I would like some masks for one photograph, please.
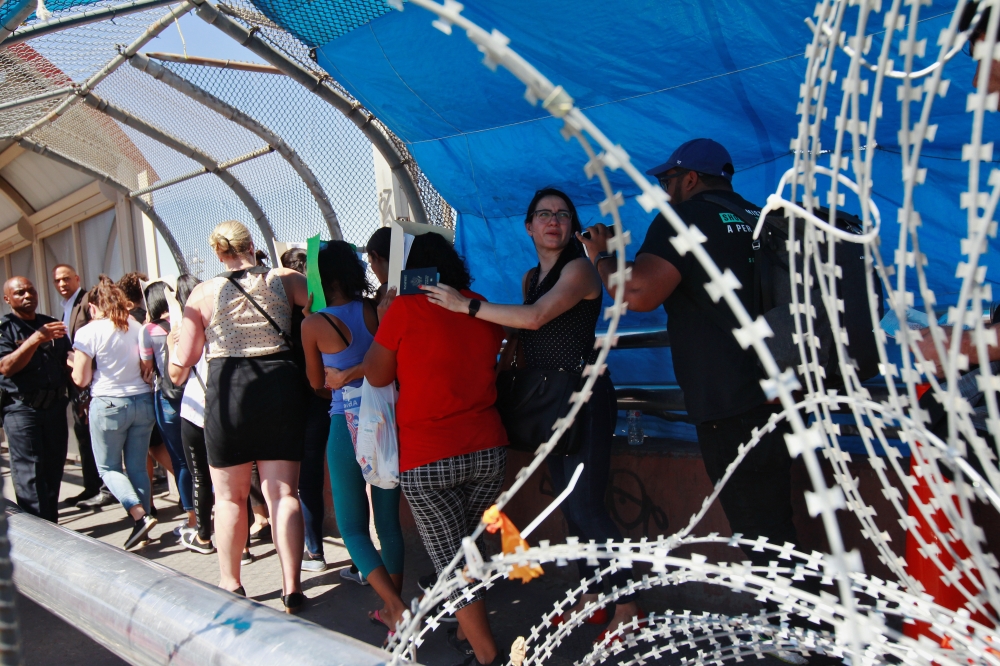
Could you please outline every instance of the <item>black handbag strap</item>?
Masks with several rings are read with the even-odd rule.
[[[330,325],[336,331],[343,341],[345,345],[349,346],[350,344],[345,335],[335,323],[332,318],[327,313],[321,312],[320,313],[323,317]]]
[[[268,273],[267,267],[255,267],[247,270],[233,271],[220,274],[220,277],[224,277],[237,288],[266,320],[279,334],[289,346],[291,348],[294,346],[292,336],[283,330],[277,323],[238,281],[238,279],[247,273],[255,274]]]
[[[207,393],[207,387],[205,383],[197,372],[196,367],[192,367],[191,370],[192,373],[198,381],[201,386],[203,391]]]

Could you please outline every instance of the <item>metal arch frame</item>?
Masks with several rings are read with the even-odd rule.
[[[190,0],[186,0],[173,8],[165,15],[153,23],[137,38],[125,48],[120,48],[119,53],[83,83],[76,87],[73,94],[69,96],[45,115],[16,134],[14,138],[19,140],[27,137],[41,128],[55,121],[84,96],[92,91],[97,85],[111,74],[129,58],[133,56],[144,46],[178,18],[190,11],[195,6]]]
[[[140,12],[162,6],[176,3],[178,0],[132,0],[134,1],[95,10],[88,10],[68,16],[35,23],[20,30],[16,26],[11,29],[11,34],[7,37],[0,31],[0,47],[4,47],[72,27],[112,19],[117,17]],[[18,23],[26,19],[35,8],[35,0],[29,0],[28,4],[32,9]]]
[[[105,100],[94,93],[89,93],[83,96],[83,101],[96,110],[201,164],[207,171],[214,174],[228,186],[241,201],[257,224],[273,256],[277,259],[274,231],[265,213],[256,200],[241,182],[226,169],[220,167],[219,163],[206,153],[178,138],[171,135]]]
[[[21,147],[66,166],[106,184],[127,197],[130,189],[108,176],[81,164],[72,159],[53,151],[45,145],[26,138],[22,138],[17,142]],[[161,235],[166,243],[180,271],[184,273],[190,272],[186,260],[170,230],[158,215],[152,206],[148,204],[141,197],[129,198],[129,200],[141,209],[144,214],[148,216],[156,229]]]
[[[316,75],[278,51],[257,35],[223,14],[219,9],[205,0],[187,0],[198,8],[196,13],[201,19],[214,26],[306,88],[326,101],[340,111],[357,126],[383,156],[407,198],[416,222],[428,225],[427,214],[412,174],[405,166],[412,160],[401,156],[393,144],[372,122],[376,117],[358,102],[325,85],[325,78]]]
[[[342,240],[343,236],[337,215],[324,190],[312,170],[291,146],[279,135],[248,114],[220,99],[169,69],[153,61],[145,55],[137,53],[129,59],[129,64],[145,74],[149,75],[256,135],[274,148],[298,174],[315,200],[334,240]]]

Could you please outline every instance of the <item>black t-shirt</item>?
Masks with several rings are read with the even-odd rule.
[[[12,377],[6,377],[0,374],[0,386],[9,392],[22,393],[39,390],[58,389],[65,387],[68,382],[67,354],[73,348],[67,336],[39,345],[26,366]],[[0,319],[0,359],[14,351],[39,328],[48,323],[61,321],[39,313],[33,321],[22,320],[11,313]]]
[[[763,375],[753,351],[742,349],[731,332],[738,324],[724,300],[714,304],[703,287],[709,278],[692,253],[681,256],[670,241],[676,232],[660,214],[652,222],[638,254],[649,253],[669,261],[681,272],[682,279],[676,290],[663,304],[668,316],[668,326],[675,374],[684,394],[688,414],[695,424],[742,414],[766,401],[759,382]],[[705,201],[704,193],[725,198],[747,209],[754,218],[760,210],[734,192],[717,190],[699,194],[676,206],[675,210],[687,224],[696,226],[708,240],[702,245],[721,270],[730,269],[743,286],[737,292],[747,309],[751,311],[753,269],[752,228],[720,205]],[[705,313],[710,306],[733,324],[723,329],[719,316]]]

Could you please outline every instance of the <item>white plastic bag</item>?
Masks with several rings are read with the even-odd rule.
[[[361,467],[365,481],[378,488],[389,489],[397,487],[399,483],[399,461],[398,438],[395,413],[398,394],[394,384],[379,388],[373,387],[365,379],[361,389],[361,400],[355,449],[356,459]]]
[[[360,413],[360,408],[362,396],[362,387],[344,386],[341,391],[342,395],[342,400],[346,422],[356,453],[357,451],[357,436]]]

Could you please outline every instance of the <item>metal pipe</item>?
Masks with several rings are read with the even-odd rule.
[[[21,0],[21,4],[0,26],[0,47],[6,46],[6,39],[35,11],[37,0]]]
[[[314,198],[327,224],[332,240],[342,240],[343,236],[337,215],[320,183],[310,168],[294,150],[277,134],[251,116],[227,103],[142,54],[135,54],[129,61],[132,66],[178,91],[258,136],[274,148],[298,174]]]
[[[42,93],[1,104],[0,105],[0,111],[28,105],[49,99],[69,94],[75,92],[75,86],[67,86]]]
[[[128,197],[129,188],[114,180],[109,176],[81,164],[73,160],[53,151],[46,146],[26,138],[22,138],[18,142],[21,147],[73,169],[109,186]],[[151,220],[154,226],[163,238],[169,248],[179,270],[184,273],[189,272],[186,260],[172,233],[152,207],[140,197],[132,200]]]
[[[348,664],[355,666],[382,666],[389,655],[355,639],[216,588],[161,565],[25,513],[8,508],[15,581],[20,592],[135,666],[167,664],[174,666],[272,666],[277,663],[293,663],[297,666]]]
[[[215,173],[234,189],[238,189],[241,184],[219,164],[214,169],[206,166],[201,169],[184,174],[165,180],[161,180],[146,187],[129,192],[128,196],[132,198],[139,197],[164,188],[210,173]],[[224,163],[228,167],[232,167],[273,152],[273,148],[267,146]],[[254,200],[253,204],[247,206],[253,216],[257,210],[263,216],[263,212]],[[261,231],[273,239],[273,234],[266,233],[263,227]],[[266,216],[261,219],[267,224]],[[226,178],[227,174],[235,183]],[[246,194],[252,200],[252,195]],[[239,197],[240,192],[236,192]],[[270,228],[268,224],[268,233]]]
[[[255,63],[247,62],[177,54],[153,52],[142,54],[150,58],[163,61],[225,69],[230,69],[258,73],[284,75],[282,71],[272,66]]]
[[[98,9],[87,10],[73,15],[36,23],[20,30],[15,30],[12,35],[3,42],[4,46],[23,42],[41,36],[69,28],[101,21],[113,19],[117,17],[144,11],[158,7],[175,3],[178,0],[135,0],[135,1]]]
[[[188,0],[175,7],[145,30],[143,34],[120,52],[86,81],[75,89],[76,95],[70,96],[47,114],[19,132],[15,137],[19,139],[29,136],[38,129],[56,120],[63,114],[84,95],[88,93],[122,64],[166,28],[176,19],[190,11],[194,5]]]
[[[89,93],[84,98],[84,102],[98,111],[142,133],[156,141],[202,164],[204,169],[171,179],[159,181],[147,187],[130,192],[128,196],[134,198],[190,179],[208,173],[215,173],[241,200],[257,223],[272,253],[276,253],[274,232],[266,215],[256,200],[237,178],[228,172],[227,169],[273,151],[272,147],[268,145],[251,153],[220,164],[198,148],[168,133],[93,93]]]
[[[371,123],[375,117],[358,102],[325,85],[324,79],[303,67],[275,49],[252,31],[248,30],[222,13],[219,8],[203,0],[189,0],[198,7],[197,15],[205,21],[213,25],[305,87],[335,107],[356,124],[386,160],[406,196],[414,215],[415,222],[428,224],[427,214],[412,175],[406,167],[409,158],[404,159],[389,139]]]

